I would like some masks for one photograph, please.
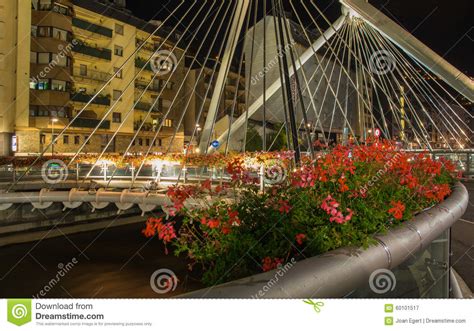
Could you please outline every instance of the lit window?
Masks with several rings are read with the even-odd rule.
[[[36,37],[38,32],[37,33],[38,27],[34,25],[32,25],[31,28],[31,35],[35,37]]]
[[[115,45],[114,48],[114,53],[117,57],[118,56],[122,57],[123,55],[123,48],[120,46]]]
[[[54,61],[57,66],[67,67],[69,62],[67,57],[62,54],[60,55],[54,55]]]
[[[51,80],[51,90],[62,91],[66,91],[66,83],[65,81],[57,80]]]
[[[117,73],[116,78],[121,79],[123,78],[123,74],[122,70],[118,69],[120,68],[114,67],[114,73]]]
[[[53,28],[53,34],[52,36],[57,39],[59,39],[63,41],[67,41],[68,39],[68,32],[65,30],[60,29],[56,28]]]
[[[37,85],[37,89],[40,90],[48,90],[49,88],[49,81],[46,79],[42,79],[41,81],[40,79]]]
[[[165,119],[163,126],[166,127],[172,127],[173,125],[173,121],[170,119]]]
[[[49,64],[50,62],[50,53],[38,53],[38,59],[37,63],[42,64]]]

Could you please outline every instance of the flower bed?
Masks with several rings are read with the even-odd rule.
[[[80,164],[99,164],[104,161],[115,165],[120,168],[126,167],[131,165],[138,166],[141,164],[152,164],[157,162],[198,167],[222,168],[237,162],[250,162],[255,165],[260,164],[270,165],[276,160],[286,163],[293,158],[293,152],[284,151],[282,152],[259,152],[240,154],[231,153],[227,155],[215,153],[211,155],[189,154],[187,155],[178,153],[172,154],[162,154],[158,153],[145,156],[139,155],[128,155],[124,156],[118,155],[108,155],[99,159],[97,154],[88,154],[80,155],[74,159],[73,165]],[[8,165],[12,165],[16,168],[21,168],[29,166],[36,161],[37,156],[29,156],[25,157],[0,157],[0,166]],[[61,160],[67,164],[71,162],[72,156],[59,154],[52,156],[44,156],[38,159],[36,163],[39,167],[44,163],[55,158]]]
[[[190,270],[197,268],[202,274],[202,282],[208,286],[270,270],[293,259],[299,260],[345,246],[358,246],[367,247],[375,242],[373,236],[412,218],[414,214],[445,199],[451,193],[451,187],[458,175],[453,164],[445,160],[434,161],[424,154],[411,154],[398,150],[392,141],[377,141],[366,145],[337,146],[333,149],[320,152],[314,160],[305,159],[300,167],[294,169],[289,163],[279,171],[288,174],[284,179],[261,192],[250,175],[244,157],[234,157],[227,165],[227,170],[232,176],[232,184],[212,187],[209,181],[196,185],[176,186],[169,189],[168,196],[174,205],[167,207],[178,220],[148,219],[144,233],[148,237],[156,235],[167,245],[173,247],[175,254],[188,258]],[[204,208],[191,209],[184,207],[187,199],[204,199],[207,195],[213,198]]]

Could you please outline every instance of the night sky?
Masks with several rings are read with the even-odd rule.
[[[370,0],[369,2],[383,11],[387,15],[414,35],[455,66],[470,76],[474,76],[474,29],[473,22],[474,0]],[[152,19],[164,20],[169,14],[180,2],[179,0],[162,0],[158,1],[142,0],[128,0],[127,7],[137,16],[146,20]],[[319,7],[323,10],[330,20],[336,19],[340,14],[340,6],[337,0],[315,0]],[[184,13],[177,12],[177,18]],[[320,20],[322,24],[324,27],[324,21]],[[303,21],[308,20],[303,16]],[[299,3],[295,0],[294,3]]]

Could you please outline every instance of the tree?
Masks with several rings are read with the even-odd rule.
[[[248,126],[247,130],[246,151],[253,152],[257,151],[261,151],[263,148],[263,140],[259,133],[255,128],[255,127]]]

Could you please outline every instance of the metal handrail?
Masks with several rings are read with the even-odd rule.
[[[395,268],[415,253],[424,249],[447,229],[451,227],[464,213],[469,201],[468,193],[465,187],[460,183],[456,183],[452,193],[444,202],[418,215],[414,219],[391,230],[385,235],[375,236],[379,244],[365,249],[354,247],[346,247],[334,250],[321,255],[297,262],[282,276],[278,277],[278,269],[208,288],[188,293],[180,296],[187,298],[255,298],[265,285],[272,284],[266,287],[265,298],[331,298],[344,297],[368,282],[371,274],[378,269],[390,269]]]

